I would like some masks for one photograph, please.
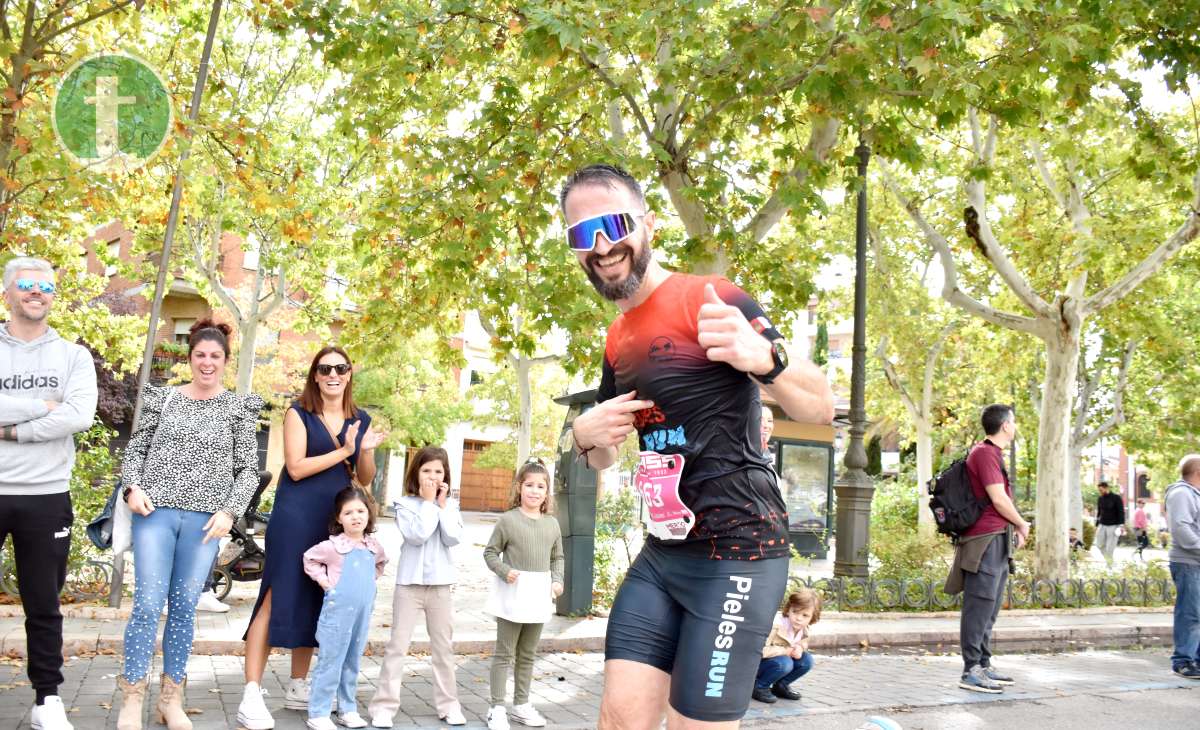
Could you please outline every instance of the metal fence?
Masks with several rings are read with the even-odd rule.
[[[1007,580],[1006,608],[1079,608],[1093,606],[1136,606],[1169,605],[1175,601],[1175,586],[1170,578],[1072,579],[1057,581],[1017,577]],[[833,578],[805,579],[793,576],[791,580],[793,587],[807,586],[821,595],[824,609],[847,611],[923,611],[954,610],[961,606],[961,594],[950,596],[942,591],[943,580],[924,578],[903,579],[885,578]]]

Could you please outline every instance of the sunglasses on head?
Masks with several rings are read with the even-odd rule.
[[[54,294],[56,290],[56,286],[53,282],[43,281],[36,281],[32,279],[24,278],[16,280],[18,290],[26,292],[32,291],[36,287],[44,294]]]
[[[334,370],[339,375],[343,375],[350,371],[352,367],[350,364],[344,363],[338,364],[318,364],[316,367],[316,371],[319,375],[326,376],[330,375]]]
[[[569,247],[576,251],[590,251],[594,249],[597,235],[603,234],[610,244],[616,244],[631,236],[638,226],[638,222],[642,215],[628,212],[616,212],[603,214],[582,220],[567,228],[566,234]]]

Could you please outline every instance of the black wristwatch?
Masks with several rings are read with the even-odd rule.
[[[768,373],[762,375],[751,373],[754,378],[764,385],[771,385],[774,381],[788,366],[788,356],[783,344],[782,338],[771,341],[772,355],[774,366]]]

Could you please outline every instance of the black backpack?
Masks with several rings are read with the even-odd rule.
[[[929,506],[934,516],[938,532],[949,536],[955,541],[966,531],[978,521],[984,509],[990,502],[976,499],[970,483],[965,454],[929,481],[928,485],[930,495]]]

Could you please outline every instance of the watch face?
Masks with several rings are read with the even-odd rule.
[[[788,365],[788,356],[781,340],[773,340],[772,346],[777,362],[785,369]]]

